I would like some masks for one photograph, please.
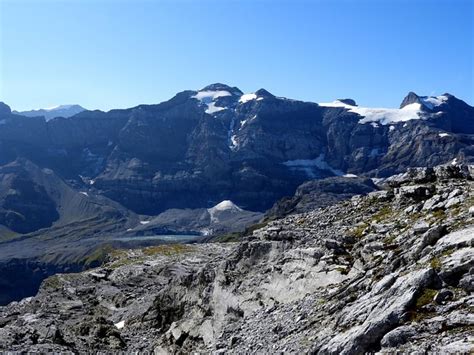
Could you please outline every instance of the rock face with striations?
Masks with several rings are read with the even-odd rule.
[[[164,246],[114,253],[105,266],[79,274],[57,275],[44,281],[37,296],[0,308],[0,350],[73,352],[108,351],[171,353],[205,352],[226,353],[277,353],[281,352],[329,354],[348,354],[409,352],[468,353],[472,351],[474,321],[473,316],[474,219],[470,212],[474,197],[473,177],[468,167],[455,165],[415,170],[380,181],[380,189],[322,208],[277,219],[250,234],[239,243]]]

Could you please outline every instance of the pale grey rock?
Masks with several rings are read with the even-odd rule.
[[[418,234],[425,233],[430,227],[429,223],[425,221],[421,220],[423,221],[418,221],[413,227],[413,229],[414,233]]]
[[[435,209],[435,205],[436,206],[443,200],[442,196],[438,195],[434,195],[434,196],[427,200],[425,202],[422,209],[425,210],[431,210]]]
[[[444,354],[468,354],[472,352],[472,344],[474,340],[474,337],[471,336],[467,339],[459,340],[442,346],[438,348],[439,353]]]
[[[452,254],[442,259],[442,266],[439,274],[442,279],[449,284],[456,284],[457,275],[468,272],[470,268],[474,266],[474,247],[469,247],[454,251]]]
[[[461,278],[459,282],[459,286],[468,292],[474,292],[474,276],[471,272],[471,274],[467,274]]]
[[[414,272],[398,278],[392,286],[388,289],[386,293],[370,292],[357,301],[354,305],[346,308],[342,316],[342,325],[351,321],[348,319],[363,319],[362,323],[353,327],[329,340],[329,343],[323,346],[320,351],[323,354],[328,353],[333,354],[337,353],[342,354],[362,353],[368,350],[371,344],[382,338],[384,334],[397,325],[406,311],[413,301],[416,294],[424,288],[430,286],[436,273],[431,269]]]
[[[462,196],[458,196],[456,197],[448,198],[448,199],[444,205],[445,208],[451,208],[454,206],[458,205],[463,202],[464,198]]]
[[[412,326],[400,326],[389,332],[382,338],[381,343],[382,348],[395,348],[406,343],[409,339],[417,334],[416,329]]]
[[[442,353],[466,349],[472,332],[474,299],[472,292],[474,233],[467,203],[472,196],[472,180],[439,180],[419,170],[416,185],[436,183],[436,192],[446,197],[457,188],[465,198],[456,210],[445,209],[441,225],[438,211],[417,209],[416,215],[402,213],[409,206],[421,206],[427,198],[414,202],[412,197],[381,199],[362,196],[318,209],[273,220],[234,243],[213,243],[186,245],[181,251],[164,253],[138,250],[128,250],[113,256],[108,263],[93,270],[75,274],[61,274],[46,280],[35,297],[0,308],[0,351],[68,352],[179,353],[220,353],[224,354],[273,353],[357,354],[379,352],[384,354],[401,353]],[[425,222],[418,234],[413,225],[416,220]],[[414,183],[409,176],[398,187]]]

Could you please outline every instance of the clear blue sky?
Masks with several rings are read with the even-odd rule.
[[[170,0],[166,1],[114,0],[0,0],[0,100],[19,110],[53,106],[58,104],[77,103],[91,109],[127,108],[142,103],[159,103],[186,89],[197,89],[214,82],[222,82],[239,87],[245,92],[251,92],[263,87],[277,95],[319,102],[329,101],[341,97],[352,97],[362,105],[396,107],[409,90],[426,95],[450,92],[473,105],[474,101],[473,72],[473,4],[473,0],[328,0],[324,1],[282,0]]]

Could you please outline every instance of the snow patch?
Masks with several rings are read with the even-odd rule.
[[[244,127],[247,123],[252,121],[256,119],[257,117],[257,115],[253,115],[251,118],[247,118],[247,119],[241,121],[240,124],[240,129]]]
[[[230,139],[231,140],[231,144],[230,148],[233,149],[237,148],[238,146],[238,142],[236,136],[237,135],[232,135]]]
[[[242,211],[242,209],[240,208],[231,201],[229,200],[225,200],[209,209],[211,210],[218,211],[231,210],[235,210]]]
[[[78,192],[81,194],[88,197],[89,196],[87,192]]]
[[[221,111],[226,109],[226,107],[222,107],[216,106],[214,100],[221,97],[231,96],[231,93],[225,90],[215,90],[217,91],[209,90],[200,91],[195,95],[191,97],[199,100],[202,104],[206,104],[208,107],[205,111],[206,113],[211,114]]]
[[[350,105],[337,100],[329,103],[319,103],[318,106],[329,107],[340,107],[345,108],[349,111],[364,117],[358,121],[360,124],[369,123],[375,123],[385,125],[393,123],[404,122],[406,121],[420,118],[421,108],[421,104],[415,103],[406,106],[401,109],[377,108],[369,108]]]
[[[406,121],[420,118],[419,114],[421,111],[421,105],[417,103],[413,103],[404,107],[401,109],[370,108],[356,107],[351,107],[350,111],[358,114],[364,117],[358,122],[362,124],[372,122],[377,122],[383,125],[394,123],[402,122]]]
[[[239,102],[241,103],[245,103],[249,101],[255,100],[257,99],[257,95],[253,93],[249,93],[251,94],[245,94],[240,97]]]
[[[200,232],[202,236],[208,236],[212,235],[212,229],[204,228],[205,229],[201,229]]]
[[[219,218],[218,218],[217,214],[225,212],[226,213],[231,213],[244,211],[242,209],[229,200],[225,200],[211,208],[207,209],[208,213],[210,214],[210,218],[212,223],[216,223],[219,222]]]
[[[145,225],[150,223],[150,221],[140,221],[140,224]]]
[[[123,320],[119,322],[114,324],[114,325],[117,329],[121,329],[124,328],[125,324],[125,320],[124,322]]]
[[[316,169],[329,171],[335,175],[340,176],[345,175],[342,171],[332,168],[324,159],[324,154],[320,154],[318,158],[310,160],[308,159],[303,159],[291,160],[281,163],[289,168],[289,169],[304,172],[308,177],[313,178],[317,178],[318,176],[314,170]]]
[[[227,109],[226,107],[220,107],[216,106],[214,102],[212,102],[208,104],[207,103],[208,107],[205,111],[206,113],[211,114]]]
[[[238,143],[234,134],[233,136],[234,127],[235,129],[236,116],[234,115],[231,120],[227,134],[227,139],[229,148],[232,150],[233,150],[238,147]]]
[[[197,94],[191,97],[203,102],[208,103],[220,97],[232,96],[231,95],[231,93],[227,91],[223,90],[211,91],[213,90],[208,90],[204,91],[201,91],[197,92]]]
[[[318,103],[319,106],[328,107],[339,107],[346,108],[357,107],[345,103],[339,100],[336,100],[332,102],[322,103]]]
[[[240,97],[239,102],[240,103],[246,103],[250,101],[257,100],[255,101],[260,101],[264,99],[264,97],[259,97],[255,94],[253,93],[249,93],[251,94],[245,94]]]
[[[352,178],[357,178],[358,176],[354,174],[344,174],[343,177]]]
[[[450,134],[446,133],[439,133],[438,136],[441,137],[441,138],[450,136]]]
[[[448,99],[448,97],[444,95],[439,96],[433,97],[434,96],[426,97],[420,97],[420,100],[427,108],[432,109],[445,103]]]

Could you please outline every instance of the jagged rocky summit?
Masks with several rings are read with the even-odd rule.
[[[405,173],[376,181],[379,189],[324,207],[288,215],[269,222],[237,243],[160,246],[112,253],[108,263],[96,269],[77,274],[59,274],[44,281],[37,296],[0,308],[0,349],[14,351],[45,351],[68,352],[111,351],[169,353],[207,352],[218,353],[273,353],[362,354],[367,352],[392,353],[471,353],[473,344],[474,269],[474,171],[466,165],[445,165],[440,167],[410,169]],[[295,205],[306,208],[300,195]]]

